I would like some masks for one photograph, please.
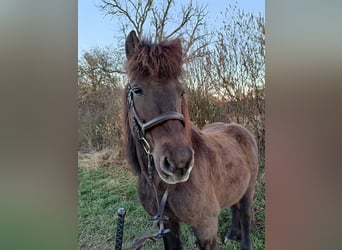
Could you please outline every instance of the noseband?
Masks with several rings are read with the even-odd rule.
[[[127,90],[127,100],[128,110],[132,111],[133,115],[133,127],[144,150],[148,156],[148,173],[151,183],[153,179],[152,170],[153,159],[152,156],[152,149],[145,136],[147,131],[169,120],[177,120],[181,121],[183,126],[185,126],[185,120],[183,114],[173,111],[167,112],[156,117],[147,122],[142,122],[137,113],[134,104],[134,100],[133,96],[134,94],[133,90],[129,84]]]

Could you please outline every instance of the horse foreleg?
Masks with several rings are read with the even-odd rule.
[[[163,236],[164,246],[165,250],[181,250],[182,248],[181,242],[180,239],[180,230],[179,223],[173,222],[164,222],[165,224],[165,228],[170,229],[170,232]]]
[[[218,221],[217,216],[216,218],[212,218],[208,220],[202,222],[204,223],[199,226],[193,228],[194,233],[197,239],[198,245],[199,245],[199,249],[204,250],[216,250],[217,248],[217,233]]]
[[[231,207],[232,215],[232,221],[230,230],[227,234],[225,238],[225,243],[227,243],[232,240],[237,241],[241,240],[241,228],[240,219],[239,202]]]

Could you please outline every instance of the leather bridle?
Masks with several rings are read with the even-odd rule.
[[[180,120],[184,127],[184,117],[181,113],[173,111],[167,112],[156,117],[147,122],[143,123],[137,114],[136,110],[135,109],[133,96],[134,94],[132,87],[128,84],[127,91],[127,102],[129,110],[132,110],[134,116],[134,120],[136,121],[140,128],[142,133],[145,134],[147,130],[148,130],[168,120]]]
[[[133,99],[134,92],[130,84],[128,84],[127,91],[127,102],[128,110],[132,112],[133,116],[133,127],[136,133],[141,145],[146,153],[148,157],[148,176],[151,182],[153,181],[152,168],[153,161],[152,154],[152,149],[145,136],[147,131],[169,120],[177,120],[181,121],[183,126],[185,126],[185,120],[183,114],[173,111],[167,112],[156,117],[147,122],[142,122],[137,113],[134,104],[134,97]]]

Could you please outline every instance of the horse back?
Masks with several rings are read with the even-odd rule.
[[[240,146],[248,160],[249,165],[253,168],[258,168],[258,151],[257,144],[254,137],[249,130],[242,126],[238,124],[234,123],[229,123],[231,124],[217,122],[210,124],[201,131],[206,135],[212,140],[216,141],[217,144],[224,147],[227,151],[232,151],[236,150],[236,144]]]

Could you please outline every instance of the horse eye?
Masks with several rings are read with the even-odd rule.
[[[183,97],[185,93],[184,89],[183,91],[182,89],[181,96]]]
[[[133,90],[135,94],[139,95],[143,95],[143,91],[141,87],[134,87]]]

